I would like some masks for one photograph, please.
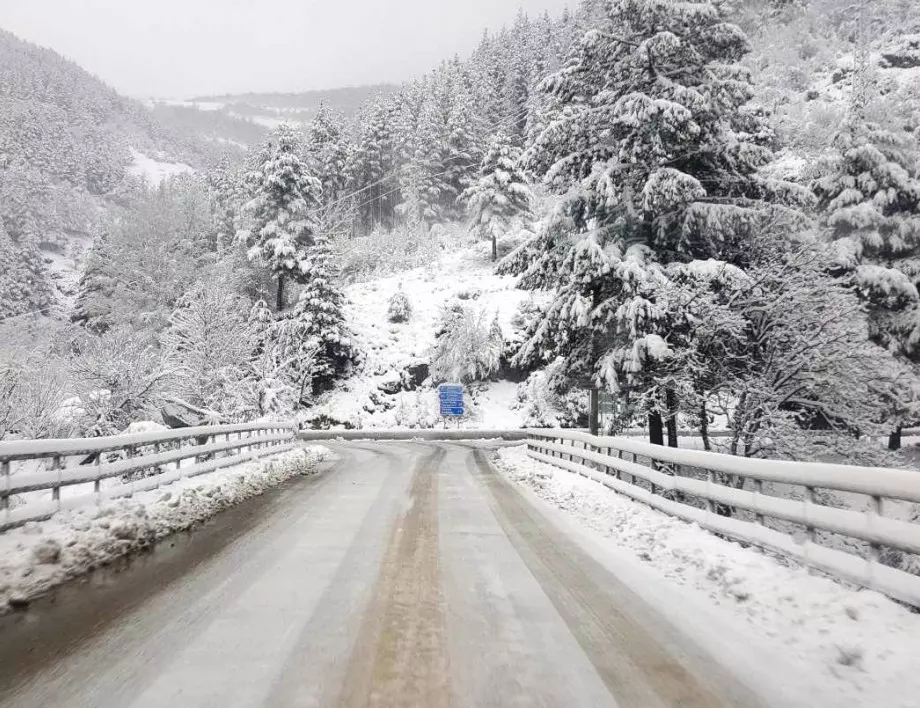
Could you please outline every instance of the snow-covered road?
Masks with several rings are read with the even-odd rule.
[[[757,699],[749,688],[621,582],[613,569],[543,506],[490,468],[487,444],[405,443],[332,443],[339,460],[322,474],[298,479],[221,515],[212,524],[91,587],[63,589],[58,599],[0,626],[0,706],[140,707],[255,706],[620,706],[627,708],[793,705]]]

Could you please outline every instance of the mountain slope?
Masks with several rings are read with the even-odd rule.
[[[0,299],[0,318],[45,307],[50,301],[53,288],[46,268],[34,267],[45,258],[67,256],[74,241],[86,241],[97,212],[124,181],[136,159],[134,152],[202,167],[217,157],[215,148],[160,124],[141,104],[125,98],[81,68],[52,51],[21,40],[0,29],[0,226],[6,246],[0,251],[4,273],[28,275],[26,280],[5,289],[7,297]]]

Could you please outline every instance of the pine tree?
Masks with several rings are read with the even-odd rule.
[[[348,176],[348,190],[358,193],[357,220],[358,226],[369,234],[377,225],[392,226],[395,214],[395,206],[400,202],[396,177],[396,156],[394,150],[394,138],[391,125],[393,113],[379,97],[363,108],[358,120],[359,130],[354,149],[349,158],[346,171]]]
[[[483,237],[491,239],[493,261],[497,260],[497,239],[499,231],[508,227],[511,220],[517,217],[528,217],[533,197],[525,176],[519,165],[520,151],[514,147],[506,134],[500,133],[493,138],[482,164],[479,179],[463,193],[463,200],[467,203],[471,219],[471,230]]]
[[[296,132],[283,124],[270,137],[259,158],[259,163],[249,177],[253,198],[245,207],[251,221],[251,228],[241,231],[239,236],[249,247],[250,260],[259,261],[269,268],[277,283],[276,310],[281,312],[285,306],[284,291],[286,282],[304,283],[308,277],[306,251],[313,243],[317,225],[316,211],[320,206],[321,186],[301,157],[301,141]]]
[[[297,324],[298,335],[304,340],[311,340],[318,345],[312,381],[314,394],[328,389],[334,381],[348,370],[359,358],[352,336],[345,322],[344,308],[345,298],[337,283],[338,272],[327,241],[324,237],[318,237],[315,244],[307,253],[303,262],[304,289],[301,293],[297,304],[290,314],[290,319]]]
[[[241,212],[244,199],[244,191],[241,176],[232,167],[229,160],[225,158],[218,165],[208,176],[208,188],[211,205],[212,225],[215,241],[215,249],[221,255],[228,245],[232,242],[239,230]]]
[[[322,103],[309,128],[306,148],[311,164],[312,172],[320,182],[322,187],[322,201],[325,206],[340,199],[344,195],[346,187],[346,165],[349,154],[349,148],[346,137],[343,131],[344,117],[329,107],[326,103]]]
[[[22,314],[40,311],[45,312],[51,305],[53,298],[45,267],[39,250],[32,240],[27,238],[24,244],[17,243],[12,240],[0,220],[0,268],[4,274],[0,278],[0,320]]]
[[[558,295],[535,333],[518,354],[522,361],[534,358],[536,351],[564,356],[566,373],[576,382],[590,380],[613,391],[641,393],[648,406],[651,440],[662,443],[662,419],[676,426],[677,400],[667,381],[653,375],[671,356],[666,341],[670,316],[658,296],[668,284],[667,263],[712,259],[745,266],[745,240],[777,199],[807,199],[789,185],[765,182],[755,172],[772,157],[764,142],[767,132],[745,105],[752,95],[749,73],[737,63],[748,51],[748,41],[737,27],[723,21],[716,5],[706,1],[616,0],[607,4],[601,27],[587,32],[564,69],[544,80],[542,87],[559,106],[555,117],[526,152],[527,165],[544,176],[545,184],[565,197],[537,239],[510,256],[504,270],[523,274],[522,285],[528,288],[558,288]]]
[[[869,307],[870,335],[873,341],[902,360],[916,364],[920,363],[920,195],[917,146],[909,134],[888,131],[866,120],[863,112],[871,99],[869,82],[861,80],[867,70],[865,66],[856,75],[850,115],[846,126],[836,138],[834,162],[829,172],[814,183],[826,232],[838,251],[838,271],[849,278]],[[898,427],[914,419],[920,401],[910,399],[910,387],[904,387],[902,397],[894,402],[892,414]],[[890,441],[893,448],[900,446],[897,432]]]

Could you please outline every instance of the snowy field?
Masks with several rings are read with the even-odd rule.
[[[403,370],[425,361],[434,342],[442,307],[453,301],[460,301],[482,310],[488,322],[497,315],[505,336],[511,333],[511,320],[521,302],[530,297],[529,293],[515,289],[516,278],[495,275],[487,251],[487,244],[482,243],[447,255],[427,266],[353,285],[345,290],[349,303],[346,315],[366,359],[362,372],[344,383],[309,412],[309,417],[327,416],[337,422],[359,428],[429,428],[441,425],[436,391],[429,386],[412,391],[386,392],[395,388]],[[470,414],[460,425],[465,428],[492,429],[521,428],[524,423],[523,413],[516,407],[518,384],[506,381],[469,386],[467,404]],[[388,301],[401,288],[412,305],[412,316],[406,323],[390,323],[387,318]]]
[[[524,446],[500,449],[495,462],[506,475],[559,509],[595,538],[627,568],[641,564],[647,581],[680,591],[680,596],[709,607],[737,632],[747,635],[752,643],[786,657],[824,688],[815,705],[915,708],[920,705],[920,616],[875,592],[850,588],[798,566],[715,536],[703,530],[625,498],[592,481],[530,459]],[[654,604],[655,593],[645,586],[639,593]]]
[[[152,185],[158,185],[171,177],[181,174],[192,174],[195,170],[188,165],[181,163],[170,163],[157,160],[131,148],[133,163],[128,169],[129,173],[138,178],[146,181]]]
[[[313,473],[319,463],[330,458],[332,453],[322,446],[310,446],[192,478],[184,479],[154,491],[140,493],[131,498],[59,513],[47,522],[33,522],[0,535],[0,614],[15,603],[26,601],[69,579],[79,575],[103,563],[145,547],[174,532],[187,529],[227,508],[259,494],[295,476]]]

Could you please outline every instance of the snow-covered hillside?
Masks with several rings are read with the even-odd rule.
[[[511,321],[520,303],[531,295],[515,288],[515,278],[496,276],[487,254],[487,245],[483,243],[444,256],[427,266],[353,285],[345,291],[350,302],[347,314],[365,358],[361,372],[326,397],[305,415],[308,421],[323,419],[332,425],[358,428],[431,427],[441,424],[436,391],[427,379],[428,360],[442,310],[449,303],[459,301],[481,309],[489,320],[497,315],[506,338],[512,331]],[[469,415],[460,425],[473,428],[520,428],[524,421],[521,411],[515,409],[518,385],[507,380],[468,386]],[[407,323],[390,323],[386,317],[390,299],[400,288],[407,295],[413,311]]]
[[[158,185],[171,177],[181,174],[189,174],[194,173],[194,169],[187,164],[162,161],[148,156],[131,147],[130,151],[133,162],[128,169],[129,173],[138,178],[146,181],[154,185]]]

